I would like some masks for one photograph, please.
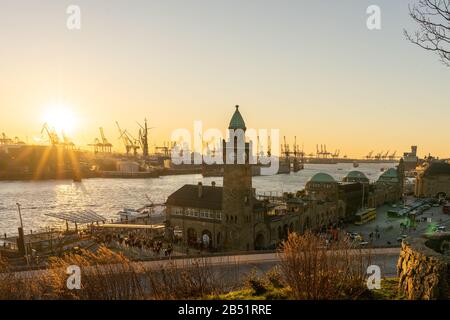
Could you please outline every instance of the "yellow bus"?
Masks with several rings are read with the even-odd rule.
[[[376,219],[376,208],[369,208],[360,211],[357,213],[356,214],[356,218],[354,224],[357,225],[362,225],[366,223],[375,219]]]

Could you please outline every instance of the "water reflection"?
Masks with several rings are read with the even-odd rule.
[[[46,216],[46,213],[77,211],[91,209],[109,219],[116,219],[118,211],[125,207],[140,207],[148,202],[147,197],[156,203],[164,202],[169,195],[185,184],[197,184],[200,180],[205,184],[210,184],[214,180],[218,186],[222,185],[222,178],[212,177],[204,178],[200,175],[185,175],[181,176],[169,176],[153,179],[89,179],[77,184],[70,181],[14,182],[0,182],[0,233],[17,233],[18,218],[16,202],[22,203],[24,225],[27,233],[31,229],[35,230],[58,223],[56,219]],[[295,192],[303,188],[310,177],[319,172],[325,172],[331,174],[336,180],[340,180],[350,171],[354,170],[352,163],[332,165],[306,165],[304,170],[286,175],[279,175],[253,178],[253,184],[258,193],[274,191],[281,192]],[[379,169],[392,167],[394,165],[382,164],[361,164],[357,170],[364,172],[373,182],[382,173]]]

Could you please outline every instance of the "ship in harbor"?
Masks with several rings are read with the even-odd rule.
[[[137,209],[125,208],[118,212],[119,218],[119,223],[137,223],[148,222],[149,219],[155,218],[159,218],[164,217],[165,213],[165,204],[155,204],[151,202],[142,207]]]

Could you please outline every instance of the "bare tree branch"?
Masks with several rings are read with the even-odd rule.
[[[441,61],[447,66],[450,67],[450,0],[418,0],[417,4],[409,7],[410,16],[418,25],[418,30],[412,34],[405,30],[404,33],[406,38],[413,43],[426,50],[434,52],[439,56]]]

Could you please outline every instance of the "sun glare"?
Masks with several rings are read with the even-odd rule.
[[[67,106],[63,105],[54,105],[46,108],[43,118],[44,122],[48,124],[48,126],[55,129],[59,133],[63,131],[67,133],[72,133],[76,125],[76,118],[74,114],[71,109]]]

